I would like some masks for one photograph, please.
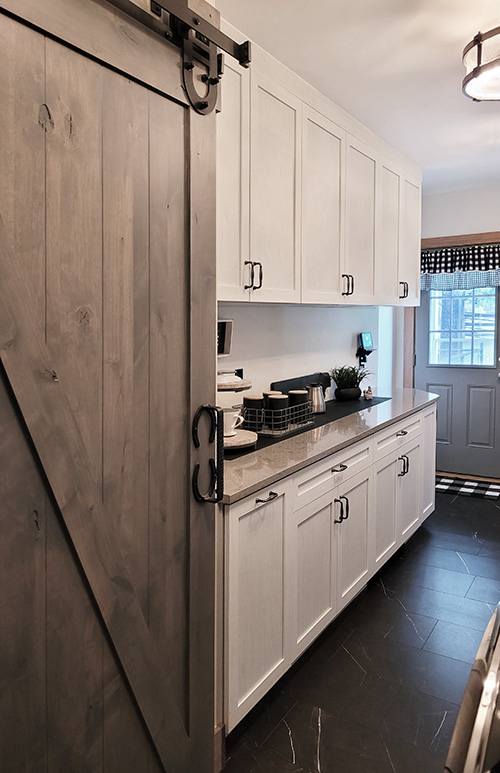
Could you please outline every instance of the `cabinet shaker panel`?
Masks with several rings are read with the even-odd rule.
[[[299,228],[301,105],[300,99],[254,69],[251,75],[251,134],[250,195],[250,260],[256,264],[254,289],[251,296],[257,301],[300,301],[300,261],[298,232]]]
[[[303,120],[302,194],[302,301],[308,303],[337,303],[340,299],[340,267],[343,235],[342,231],[344,155],[345,131],[310,108],[304,105]]]
[[[346,184],[345,188],[346,208],[346,239],[344,264],[342,273],[353,278],[353,287],[347,289],[348,295],[344,295],[344,300],[354,303],[368,303],[374,301],[374,294],[376,247],[375,240],[376,208],[376,177],[377,155],[373,150],[352,137],[348,137],[346,152]]]
[[[221,110],[216,117],[217,161],[216,195],[217,199],[216,215],[217,219],[216,237],[217,243],[217,279],[219,300],[249,300],[249,290],[244,288],[248,282],[249,272],[245,262],[249,256],[249,72],[227,58],[225,66],[223,88],[221,92]]]

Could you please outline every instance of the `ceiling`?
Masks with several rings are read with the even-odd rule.
[[[461,84],[465,73],[462,63],[462,50],[479,30],[483,32],[500,25],[500,2],[496,0],[360,0],[302,0],[216,0],[216,5],[224,18],[392,145],[417,162],[424,171],[424,194],[500,185],[500,102],[474,102],[462,95]]]

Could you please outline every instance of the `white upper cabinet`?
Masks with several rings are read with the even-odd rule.
[[[303,110],[302,154],[302,200],[301,204],[302,264],[302,291],[301,300],[306,303],[337,303],[341,301],[341,258],[343,251],[343,204],[342,191],[345,169],[344,151],[345,147],[345,131],[305,104]]]
[[[347,302],[358,304],[369,304],[375,302],[376,234],[376,212],[377,198],[376,191],[378,155],[373,149],[349,135],[346,151],[345,212],[345,250],[342,273],[343,285],[342,294]]]
[[[419,303],[421,188],[419,168],[258,47],[253,45],[253,61],[249,71],[227,58],[221,89],[221,111],[217,116],[217,269],[218,300],[293,303],[415,305]],[[223,23],[223,29],[239,40],[244,36]]]
[[[421,212],[421,185],[418,179],[408,174],[399,166],[384,159],[380,161],[379,174],[379,219],[378,223],[376,296],[379,303],[397,305],[418,305],[420,294],[420,234]]]
[[[378,255],[378,269],[376,277],[376,295],[380,302],[394,303],[400,296],[399,273],[401,206],[401,178],[399,173],[382,160],[379,166],[379,211],[377,251]]]
[[[300,246],[299,241],[300,173],[301,101],[290,92],[254,68],[251,75],[250,198],[250,251],[251,271],[253,275],[252,296],[259,301],[296,302],[300,300]]]
[[[221,96],[221,111],[216,116],[217,166],[216,195],[217,282],[219,300],[244,300],[249,298],[249,288],[245,289],[250,277],[248,261],[249,255],[249,138],[250,83],[249,71],[241,67],[229,57],[226,59]]]
[[[400,290],[403,283],[403,297],[402,304],[407,305],[420,305],[420,257],[421,235],[421,180],[406,174],[402,181],[402,210],[399,272]]]

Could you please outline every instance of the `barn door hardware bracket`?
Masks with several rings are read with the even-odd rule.
[[[166,26],[166,36],[173,44],[181,46],[183,59],[183,86],[189,102],[196,112],[205,115],[212,112],[218,102],[218,86],[224,71],[223,54],[217,51],[221,49],[237,60],[244,67],[249,67],[251,59],[251,46],[250,41],[238,44],[201,16],[190,9],[186,0],[151,0],[151,12],[160,18]],[[204,70],[200,76],[198,65]]]
[[[251,61],[251,44],[248,40],[240,44],[237,43],[201,15],[192,10],[188,4],[189,0],[149,0],[150,12],[138,6],[135,0],[106,0],[111,4],[160,36],[181,48],[183,60],[183,86],[189,103],[196,112],[202,115],[210,114],[218,103],[218,86],[224,70],[223,54],[218,49],[222,50],[237,60],[242,67],[249,68]]]

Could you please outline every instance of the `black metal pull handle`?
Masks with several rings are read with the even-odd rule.
[[[350,277],[351,275],[346,274],[342,274],[342,279],[347,279],[346,290],[347,291],[342,291],[341,295],[343,296],[347,296],[351,293],[349,292],[350,286]]]
[[[198,429],[201,416],[204,412],[208,413],[210,420],[209,445],[213,444],[217,435],[216,450],[216,456],[209,459],[210,477],[210,484],[206,494],[202,494],[199,489],[199,480],[200,464],[196,463],[193,471],[192,484],[193,494],[197,502],[217,503],[222,500],[224,493],[224,435],[223,412],[222,408],[205,404],[197,410],[193,419],[192,430],[193,441],[195,448],[200,448]]]
[[[406,475],[409,471],[410,464],[409,463],[409,459],[407,455],[402,455],[399,459],[403,464],[402,471],[397,476],[402,477]]]
[[[244,263],[244,265],[250,265],[250,275],[249,284],[245,284],[244,287],[245,290],[249,289],[253,289],[254,281],[255,264],[251,261],[247,260]]]
[[[341,498],[335,498],[333,502],[341,504],[340,505],[340,519],[334,519],[334,523],[336,524],[340,524],[344,519],[345,521],[344,510],[344,504],[342,500],[342,496]]]
[[[401,281],[399,281],[399,285],[402,285],[402,294],[399,294],[399,298],[402,299],[406,297],[405,294],[405,282]]]
[[[405,282],[405,296],[403,297],[407,298],[409,294],[409,287],[408,282]]]
[[[344,495],[343,494],[340,498],[341,500],[345,500],[346,506],[345,511],[345,515],[342,515],[342,520],[347,520],[349,517],[350,504],[348,498]]]
[[[348,466],[342,463],[336,467],[332,468],[331,471],[332,473],[336,473],[344,471],[349,468],[348,467]]]
[[[407,432],[409,431],[403,430],[396,432],[396,437],[400,437],[405,436],[409,433]]]
[[[350,286],[350,290],[349,295],[352,295],[354,292],[354,277],[353,275],[349,275],[351,283]]]
[[[275,499],[280,495],[276,492],[271,491],[266,499],[262,499],[258,498],[256,499],[256,503],[267,503],[274,500]]]
[[[263,285],[263,267],[261,262],[255,261],[253,264],[254,267],[257,266],[259,267],[259,284],[252,287],[254,288],[251,289],[257,290],[261,289]]]

